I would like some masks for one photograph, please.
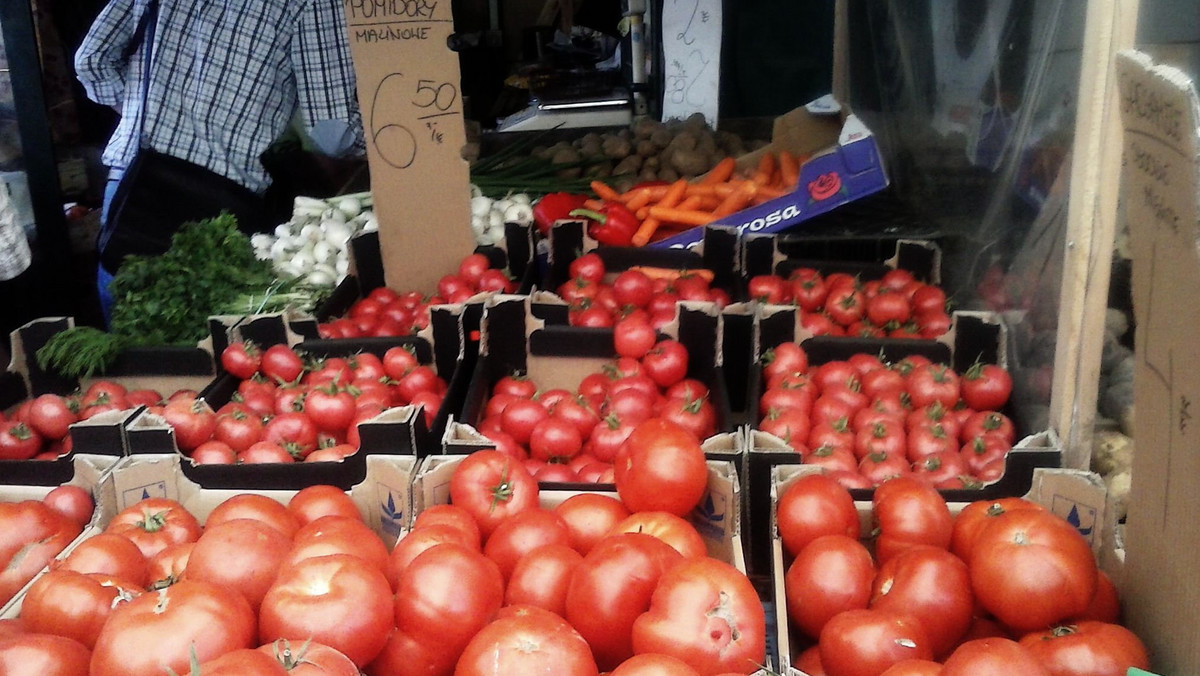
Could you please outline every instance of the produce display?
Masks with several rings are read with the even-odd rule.
[[[570,279],[557,288],[557,294],[569,304],[568,320],[571,325],[599,327],[612,326],[624,318],[646,319],[652,327],[658,328],[674,319],[676,302],[683,300],[714,302],[719,309],[730,302],[729,294],[722,289],[711,287],[713,272],[705,269],[676,270],[647,266],[636,266],[618,273],[610,282],[605,279],[609,274],[602,259],[594,252],[577,257],[569,266]]]
[[[72,378],[87,378],[109,366],[123,348],[139,345],[194,345],[208,335],[208,318],[213,315],[231,314],[244,315],[281,311],[288,308],[311,309],[320,301],[322,290],[306,284],[298,278],[285,283],[277,279],[270,263],[257,257],[248,237],[237,229],[236,219],[226,213],[218,217],[184,225],[172,238],[170,249],[160,256],[131,256],[122,264],[110,287],[114,301],[109,332],[82,325],[58,334],[37,351],[38,366]]]
[[[385,542],[365,525],[353,500],[339,489],[318,484],[278,499],[252,493],[234,494],[215,505],[203,520],[173,499],[152,496],[129,505],[36,580],[22,600],[18,618],[0,634],[0,665],[26,660],[5,674],[53,673],[138,676],[168,673],[311,673],[386,675],[405,673],[491,675],[537,673],[551,666],[578,674],[599,674],[633,659],[681,661],[693,674],[750,674],[765,661],[765,612],[749,579],[730,563],[709,557],[694,525],[675,514],[692,510],[710,481],[698,439],[668,421],[652,420],[639,427],[640,443],[624,451],[636,463],[652,463],[660,440],[672,439],[671,461],[701,469],[681,474],[668,492],[618,476],[616,493],[575,493],[557,503],[543,503],[537,481],[517,461],[490,449],[458,459],[449,480],[450,503],[425,507],[399,542]],[[675,506],[659,512],[665,495]]]
[[[879,280],[864,281],[845,273],[823,274],[813,268],[802,267],[792,270],[786,278],[776,275],[761,275],[753,277],[747,282],[749,298],[770,304],[792,304],[801,309],[801,325],[813,335],[907,338],[936,338],[949,331],[951,320],[947,312],[947,297],[939,287],[916,280],[910,272],[898,268],[890,270]]]
[[[50,490],[41,500],[24,500],[16,502],[0,502],[0,607],[8,601],[45,566],[80,534],[92,517],[94,507],[91,494],[86,490],[69,483]]]
[[[187,396],[175,396],[163,406],[150,406],[149,413],[161,416],[174,430],[176,446],[196,464],[274,463],[336,461],[359,451],[358,424],[394,406],[420,405],[427,423],[432,425],[448,386],[430,366],[420,364],[412,351],[401,346],[389,348],[381,358],[371,353],[359,353],[348,358],[334,357],[314,361],[288,345],[274,345],[263,350],[251,343],[234,342],[221,353],[222,366],[234,377],[241,379],[231,400],[213,411],[206,401]]]
[[[870,508],[871,534],[861,530],[860,515],[849,492],[828,475],[816,473],[785,479],[774,511],[784,554],[785,600],[796,666],[812,676],[1015,673],[1120,676],[1130,667],[1148,669],[1147,651],[1134,633],[1119,625],[1119,600],[1111,580],[1098,569],[1090,547],[1073,525],[1033,501],[1017,498],[967,503],[955,517],[936,489],[910,477],[892,478],[877,489]]]
[[[1016,438],[1012,421],[1002,412],[1013,389],[1008,373],[998,365],[977,363],[961,375],[949,367],[915,354],[890,365],[874,355],[859,354],[849,359],[810,365],[804,349],[796,343],[783,343],[763,354],[763,390],[759,399],[757,428],[781,438],[800,454],[804,463],[823,467],[847,487],[870,488],[894,476],[910,475],[939,488],[976,488],[1000,478],[1005,472],[1005,459]]]
[[[483,246],[500,244],[505,236],[505,224],[514,223],[527,226],[535,221],[534,198],[527,193],[511,193],[498,198],[486,196],[481,189],[473,185],[471,192],[471,225],[477,244]]]
[[[623,469],[612,465],[620,450],[640,423],[657,416],[684,429],[700,440],[716,433],[716,412],[709,398],[709,388],[698,380],[686,378],[688,357],[686,346],[673,339],[659,339],[648,323],[625,319],[614,336],[621,356],[597,372],[585,376],[574,391],[560,388],[542,390],[535,381],[520,375],[507,375],[493,384],[477,429],[507,456],[522,463],[538,481],[589,482],[611,482]],[[646,341],[635,348],[624,344],[622,329],[633,331],[634,322]]]
[[[101,379],[90,384],[86,389],[69,396],[65,396],[49,393],[24,401],[13,410],[6,420],[0,412],[0,460],[52,460],[71,452],[72,448],[69,426],[75,423],[109,411],[122,411],[140,405],[160,404],[163,398],[158,392],[148,389],[129,389],[119,383]]]
[[[463,258],[457,271],[443,276],[438,282],[436,290],[430,293],[417,290],[400,292],[384,287],[377,287],[351,306],[345,316],[323,322],[317,327],[322,338],[350,338],[370,336],[403,336],[418,332],[429,324],[429,306],[447,303],[461,303],[481,293],[513,293],[517,286],[504,270],[492,268],[489,259],[481,253],[472,253]]]
[[[270,261],[277,276],[284,280],[302,278],[307,285],[332,289],[348,272],[350,263],[349,240],[359,233],[378,231],[378,225],[371,207],[372,201],[370,192],[322,199],[299,196],[294,199],[293,214],[289,221],[277,226],[272,234],[256,234],[251,237],[251,243],[258,258]]]

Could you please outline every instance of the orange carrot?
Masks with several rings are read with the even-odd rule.
[[[662,221],[651,216],[644,219],[632,237],[631,243],[635,246],[643,246],[647,244]],[[688,184],[686,180],[681,178],[672,183],[667,192],[656,206],[663,207],[673,207],[678,204],[683,197]]]
[[[634,192],[633,196],[625,200],[625,204],[628,209],[635,212],[644,207],[648,206],[653,199],[652,193],[649,190],[643,189]]]
[[[651,217],[666,221],[688,224],[697,226],[704,225],[713,221],[714,219],[712,212],[704,211],[692,211],[666,207],[652,206],[649,213]]]
[[[758,190],[757,185],[752,181],[747,181],[739,185],[739,190],[736,190],[724,199],[720,204],[712,213],[712,218],[717,219],[722,218],[741,210],[750,204]]]
[[[629,269],[639,271],[652,279],[664,279],[669,281],[673,281],[683,277],[697,277],[707,282],[711,283],[714,278],[714,271],[704,268],[697,268],[679,269],[650,266],[634,266]]]
[[[592,210],[597,211],[601,209],[605,205],[605,201],[600,199],[589,199],[584,202],[584,208]]]
[[[770,151],[764,151],[759,160],[756,170],[752,176],[752,180],[756,183],[762,185],[768,185],[772,183],[773,177],[777,170],[776,155]]]
[[[754,204],[759,204],[763,202],[783,196],[791,192],[792,187],[780,187],[773,185],[769,186],[765,185],[759,185],[753,197],[750,201]]]
[[[686,198],[676,206],[682,210],[703,210],[703,205],[706,198],[700,195],[693,195]]]
[[[602,199],[612,201],[622,201],[621,194],[604,182],[597,180],[590,181],[590,187],[593,192]]]
[[[729,180],[736,166],[736,159],[732,157],[726,157],[721,160],[702,178],[700,182],[707,185],[721,183]]]
[[[670,185],[651,185],[632,188],[621,195],[622,201],[628,203],[629,200],[633,199],[640,194],[646,193],[652,201],[660,200],[666,193]]]
[[[799,162],[797,157],[789,151],[784,150],[779,153],[780,184],[785,188],[790,190],[796,186],[798,182],[799,172]]]

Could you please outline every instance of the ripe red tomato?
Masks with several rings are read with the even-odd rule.
[[[97,639],[91,662],[91,676],[160,676],[166,667],[183,674],[193,658],[202,663],[230,651],[255,645],[255,616],[249,605],[241,595],[229,593],[227,589],[199,581],[181,581],[166,588],[137,597],[109,617]]]
[[[687,663],[675,657],[658,653],[643,653],[632,657],[624,661],[615,669],[610,672],[610,676],[699,676],[699,672]]]
[[[1102,570],[1098,570],[1097,588],[1087,610],[1080,615],[1072,619],[1078,621],[1090,620],[1116,624],[1120,623],[1121,613],[1120,600],[1118,591],[1110,576]]]
[[[614,463],[616,488],[621,499],[632,511],[664,511],[680,516],[686,515],[697,505],[707,488],[708,476],[706,461],[698,440],[689,432],[677,424],[661,419],[651,419],[637,426],[619,451]]]
[[[995,637],[972,640],[965,642],[956,648],[943,664],[941,676],[1010,676],[1015,673],[1024,676],[1051,676],[1051,672],[1038,661],[1030,652],[1015,641],[1004,638]]]
[[[391,590],[383,573],[360,558],[344,554],[333,554],[303,560],[282,568],[263,599],[258,625],[258,637],[263,644],[280,638],[305,637],[334,648],[361,667],[371,661],[383,648],[393,627]]]
[[[277,443],[266,441],[261,441],[253,444],[244,451],[237,454],[237,462],[243,464],[274,463],[292,463],[296,460],[294,456]]]
[[[309,390],[305,398],[305,412],[317,427],[321,431],[334,433],[344,431],[354,419],[356,404],[355,399],[350,392],[332,383],[325,386],[319,386]]]
[[[617,321],[613,333],[614,349],[619,356],[640,359],[644,357],[655,345],[658,339],[656,330],[649,324],[648,320],[639,316],[633,316]]]
[[[954,407],[960,398],[960,380],[958,375],[947,366],[939,364],[930,364],[917,367],[909,373],[906,380],[909,394],[913,406],[917,408],[938,402],[947,409]]]
[[[147,583],[148,562],[141,552],[129,539],[110,533],[100,533],[80,542],[65,558],[53,561],[50,568],[66,570],[87,574],[96,573],[127,580],[140,587]]]
[[[522,465],[499,451],[485,449],[471,454],[458,463],[452,475],[450,483],[450,495],[452,503],[467,510],[475,519],[485,541],[502,521],[515,514],[538,507],[538,483]]]
[[[182,578],[191,552],[194,548],[195,542],[188,542],[169,546],[147,560],[147,574],[148,586],[161,587],[173,584]]]
[[[587,280],[593,282],[599,282],[604,276],[606,272],[606,267],[601,257],[595,253],[587,253],[576,258],[568,265],[568,273],[571,278],[578,278]]]
[[[935,486],[939,486],[944,483],[969,474],[969,469],[963,457],[959,452],[952,450],[941,450],[925,456],[913,463],[913,476]]]
[[[650,608],[651,596],[664,572],[683,559],[679,553],[656,537],[638,533],[623,533],[603,538],[580,562],[571,578],[566,595],[566,618],[587,641],[600,668],[610,669],[634,654],[633,637],[634,622]]]
[[[56,394],[43,394],[33,399],[25,414],[25,419],[30,427],[41,436],[50,439],[61,439],[67,435],[69,425],[77,421],[77,416],[71,409],[67,399]]]
[[[91,520],[94,509],[94,503],[91,493],[82,487],[69,484],[64,484],[53,489],[42,498],[42,502],[52,510],[78,524],[81,528]]]
[[[944,549],[949,548],[953,527],[953,519],[945,500],[935,488],[913,477],[896,477],[885,482],[877,488],[873,500],[873,512],[878,532],[875,544],[875,555],[881,565],[902,550],[915,545],[930,545]]]
[[[82,530],[76,523],[47,507],[43,502],[33,500],[10,503],[0,503],[0,599],[6,601],[31,579],[75,538]]]
[[[488,623],[503,601],[504,581],[497,564],[478,552],[458,544],[444,543],[433,547],[418,555],[399,575],[394,603],[395,628],[424,646],[433,647],[452,662],[456,661],[473,635]]]
[[[824,625],[837,614],[847,610],[867,608],[871,595],[871,587],[876,571],[869,552],[857,539],[840,534],[819,536],[807,544],[789,565],[785,574],[786,601],[789,620],[799,631],[813,639],[818,638]]]
[[[997,365],[977,362],[966,371],[961,379],[961,397],[968,407],[977,410],[990,410],[997,411],[1003,408],[1011,395],[1013,383],[1007,370]]]
[[[913,659],[908,659],[894,664],[882,673],[880,676],[940,676],[942,668],[942,664],[931,660]]]
[[[667,388],[682,380],[687,376],[689,355],[685,346],[681,343],[672,339],[665,339],[658,342],[641,358],[641,362],[647,374],[659,388]]]
[[[38,577],[27,589],[21,607],[20,620],[25,630],[34,633],[49,633],[76,639],[92,650],[105,622],[121,605],[142,594],[142,588],[135,582],[123,581],[100,574],[84,574],[68,570],[52,570]]]
[[[865,310],[865,300],[861,291],[852,284],[840,284],[835,287],[831,287],[827,295],[824,309],[832,321],[844,327],[859,321],[863,318]]]
[[[788,554],[795,556],[810,542],[822,535],[840,534],[856,540],[860,534],[860,523],[853,499],[848,491],[831,478],[823,474],[808,474],[793,481],[779,497],[776,509],[776,521],[784,547]]]
[[[0,672],[8,676],[88,676],[91,653],[84,645],[72,639],[54,635],[23,632],[15,635],[0,637]]]
[[[908,659],[932,660],[932,652],[924,630],[920,623],[909,615],[885,610],[866,609],[845,611],[831,618],[822,629],[818,645],[822,664],[829,676],[863,676],[878,675],[897,662]]]
[[[1005,441],[1010,447],[1015,439],[1015,429],[1011,420],[1003,414],[993,411],[978,411],[966,419],[961,430],[961,438],[965,443],[979,436],[994,435]]]
[[[401,573],[419,554],[439,544],[451,542],[479,551],[479,540],[477,534],[473,541],[466,531],[445,523],[434,523],[415,528],[399,539],[389,555],[386,573],[390,585],[394,589]]]
[[[1027,634],[1019,640],[1019,644],[1026,649],[1055,676],[1124,676],[1130,668],[1149,670],[1149,661],[1144,643],[1131,631],[1121,625],[1092,621],[1084,621],[1073,624],[1057,626],[1051,629]]]
[[[362,519],[361,515],[350,496],[340,489],[334,486],[319,484],[301,489],[288,501],[287,510],[296,518],[298,526],[302,526],[322,516],[337,515]]]
[[[504,600],[505,606],[524,605],[535,606],[565,617],[566,611],[566,594],[572,575],[584,557],[572,547],[560,544],[547,544],[532,550],[526,554],[516,563],[506,585]]]
[[[568,498],[553,509],[562,518],[567,525],[572,547],[581,554],[585,555],[620,522],[630,515],[629,509],[619,500],[608,495],[597,493],[579,493]]]
[[[808,371],[809,363],[807,354],[799,344],[792,342],[784,342],[766,351],[761,358],[763,365],[763,373],[764,379],[769,380],[782,375],[804,373]]]
[[[509,402],[501,413],[501,430],[510,435],[521,445],[528,445],[534,429],[542,421],[547,419],[551,416],[542,405],[533,399],[520,398]]]
[[[250,379],[258,372],[262,359],[262,355],[257,346],[252,343],[239,341],[231,343],[223,350],[220,358],[223,369],[235,377],[242,380]]]
[[[261,646],[256,650],[273,658],[289,676],[359,676],[359,669],[351,660],[339,651],[329,646],[309,640],[292,642],[287,639],[281,639]]]
[[[713,676],[722,672],[753,673],[765,660],[765,613],[757,592],[747,577],[731,565],[714,558],[702,557],[689,559],[667,570],[659,580],[647,611],[634,622],[632,630],[633,647],[636,653],[654,652],[673,656],[687,663],[704,676]]]
[[[537,607],[514,607],[482,628],[467,644],[454,670],[455,676],[509,676],[515,674],[553,673],[571,676],[594,676],[598,674],[597,666],[583,637],[559,616]]]
[[[110,521],[105,531],[126,537],[132,541],[148,559],[170,545],[185,542],[193,542],[198,539],[201,529],[197,519],[178,502],[167,498],[146,498],[118,512]]]
[[[648,304],[654,293],[653,283],[651,279],[641,271],[631,269],[619,273],[613,280],[612,289],[618,303],[623,306],[631,306],[635,308],[643,308]]]
[[[748,282],[748,295],[753,299],[766,304],[780,304],[790,302],[791,298],[791,287],[785,280],[775,275],[758,275],[751,278]]]
[[[548,544],[560,544],[569,547],[570,535],[566,522],[554,511],[538,507],[515,514],[501,522],[487,539],[482,553],[497,564],[506,582],[519,560],[533,550]]]
[[[282,344],[277,344],[269,347],[263,352],[259,369],[268,380],[278,384],[296,382],[304,370],[303,362],[300,356],[289,346]]]
[[[910,614],[918,620],[925,630],[933,655],[940,657],[949,653],[969,628],[972,618],[973,598],[967,565],[945,549],[924,545],[918,545],[901,551],[881,565],[872,586],[870,607]]]
[[[534,427],[530,435],[528,442],[531,458],[545,461],[562,463],[579,454],[583,445],[583,439],[578,428],[569,421],[556,417],[551,416],[539,421]]]
[[[802,453],[808,449],[807,442],[811,433],[811,424],[808,414],[800,410],[788,408],[784,409],[771,408],[764,415],[757,426],[757,430],[774,435],[798,452]]]
[[[970,563],[975,541],[981,529],[994,519],[1010,511],[1027,510],[1045,511],[1039,504],[1023,498],[1012,497],[993,500],[981,500],[968,503],[955,518],[950,547],[951,551],[966,563]]]
[[[912,307],[910,301],[904,294],[893,291],[882,291],[866,302],[865,317],[876,326],[901,325],[908,321],[912,314]]]
[[[1096,589],[1097,569],[1090,546],[1073,526],[1050,511],[1020,510],[1008,512],[991,520],[975,537],[969,564],[973,587],[978,603],[1013,631],[1026,632],[1038,630],[1083,613],[1088,607]]]
[[[305,413],[291,411],[278,414],[269,421],[264,428],[262,441],[279,445],[295,458],[302,458],[316,449],[318,438],[318,427]]]
[[[257,611],[289,549],[290,539],[264,522],[246,518],[238,518],[207,526],[190,554],[185,579],[204,581],[226,587],[242,594],[253,610]]]
[[[333,554],[346,554],[362,560],[372,567],[385,573],[388,566],[388,550],[380,538],[359,518],[329,515],[317,519],[300,528],[295,535],[283,565],[290,565],[306,559],[322,557]]]
[[[707,555],[707,548],[701,535],[691,523],[684,519],[671,513],[659,511],[641,511],[633,513],[614,526],[608,534],[621,533],[642,533],[656,537],[672,547],[685,558],[703,557]]]
[[[28,425],[14,420],[0,422],[0,460],[27,460],[34,457],[42,450],[43,440],[41,436]]]
[[[470,513],[462,507],[451,504],[440,504],[428,506],[417,514],[412,526],[413,530],[430,525],[445,525],[462,531],[469,546],[480,549],[482,545],[482,539],[478,525]]]

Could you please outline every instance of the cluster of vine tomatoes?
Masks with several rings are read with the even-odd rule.
[[[0,502],[0,606],[4,605],[52,559],[77,537],[93,516],[94,505],[91,494],[85,489],[71,484],[65,484],[51,490],[39,500],[30,499],[13,502]]]
[[[0,412],[0,460],[52,460],[71,451],[71,438],[67,432],[70,425],[108,411],[121,411],[141,405],[160,404],[163,398],[156,390],[140,388],[131,390],[119,383],[106,379],[96,381],[78,393],[67,396],[48,393],[27,400],[18,405],[7,418]]]
[[[602,327],[613,326],[618,320],[632,315],[644,318],[656,329],[673,320],[677,301],[694,301],[715,302],[719,308],[729,303],[730,297],[726,291],[711,286],[712,272],[702,269],[680,271],[649,267],[635,267],[618,273],[610,282],[605,280],[608,272],[602,258],[594,253],[587,253],[573,260],[568,269],[570,279],[557,287],[557,294],[569,305],[568,316],[569,324],[577,326]]]
[[[335,461],[357,452],[359,445],[358,424],[394,406],[421,405],[427,423],[432,424],[447,389],[445,381],[430,366],[420,364],[413,352],[400,345],[388,349],[382,357],[369,353],[310,360],[289,345],[277,344],[262,350],[250,343],[234,342],[223,350],[220,361],[227,372],[241,380],[231,400],[215,411],[202,399],[179,397],[150,411],[161,415],[174,430],[177,447],[197,464],[219,464],[310,461]]]
[[[890,270],[877,280],[864,281],[847,273],[822,274],[813,268],[796,268],[785,278],[778,275],[757,275],[748,280],[748,294],[751,299],[770,304],[794,304],[801,312],[801,325],[814,335],[909,338],[934,339],[949,330],[951,320],[946,310],[946,295],[939,287],[916,280],[910,272],[899,268]]]
[[[763,391],[759,399],[759,429],[778,436],[800,453],[804,463],[823,466],[848,487],[868,488],[894,476],[910,474],[940,488],[971,488],[1000,478],[1004,473],[1005,459],[1016,438],[1012,421],[1001,412],[1011,394],[1012,382],[1006,370],[996,365],[977,363],[961,375],[951,368],[915,354],[888,365],[875,355],[863,354],[810,367],[803,347],[785,342],[763,354]]]
[[[482,253],[473,253],[462,259],[456,272],[445,275],[439,279],[435,294],[416,291],[398,292],[387,287],[377,287],[352,305],[345,316],[318,325],[319,335],[324,338],[348,338],[394,336],[404,336],[418,332],[429,325],[431,306],[446,303],[461,303],[480,293],[498,292],[511,293],[516,290],[516,283],[502,270],[490,267],[489,259]]]
[[[519,461],[539,480],[592,483],[612,481],[614,457],[637,425],[652,417],[662,417],[688,429],[696,438],[705,439],[716,432],[717,416],[707,385],[687,376],[688,354],[685,345],[673,339],[657,339],[654,330],[644,325],[650,338],[640,357],[619,357],[600,371],[585,376],[574,391],[564,388],[541,389],[535,381],[518,374],[508,375],[495,382],[476,430],[491,439],[499,450]]]
[[[1119,601],[1113,582],[1098,570],[1089,545],[1071,524],[1036,503],[1019,497],[969,503],[955,517],[937,490],[908,476],[890,479],[876,489],[872,505],[873,541],[863,544],[860,515],[849,492],[826,474],[816,473],[798,477],[782,488],[776,507],[776,523],[786,557],[784,577],[788,622],[803,647],[793,664],[811,676],[975,676],[994,673],[1118,676],[1131,667],[1148,668],[1146,650],[1136,635],[1119,625]]]

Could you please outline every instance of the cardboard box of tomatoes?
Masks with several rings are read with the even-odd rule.
[[[214,379],[214,366],[211,353],[199,348],[177,347],[144,347],[124,349],[106,372],[78,382],[40,368],[35,357],[37,350],[56,334],[75,325],[71,318],[42,318],[22,326],[11,334],[12,358],[8,369],[0,374],[0,413],[5,419],[6,438],[35,445],[38,459],[16,459],[33,457],[26,450],[16,449],[0,458],[0,476],[11,482],[51,486],[69,482],[75,471],[72,459],[76,454],[120,457],[126,453],[125,426],[141,408],[140,398],[127,398],[129,392],[166,394],[181,389],[200,390]]]
[[[488,301],[485,313],[480,355],[466,392],[463,408],[448,427],[443,446],[445,453],[462,453],[493,445],[477,431],[487,415],[488,405],[498,382],[514,375],[526,378],[542,390],[564,390],[569,393],[577,391],[584,379],[613,366],[615,354],[613,329],[569,326],[543,318],[545,313],[563,307],[557,302],[537,303],[535,297],[498,296]],[[714,430],[728,432],[737,429],[729,412],[727,394],[723,381],[720,352],[721,316],[711,303],[680,303],[674,322],[658,330],[659,336],[673,338],[686,349],[685,377],[703,385],[707,392],[702,398],[714,415]],[[731,442],[710,450],[710,457],[735,458],[738,453]]]
[[[937,508],[938,499],[902,487],[874,506],[871,500],[852,500],[815,479],[820,470],[799,465],[783,465],[772,468],[770,518],[771,572],[780,673],[786,676],[805,676],[820,665],[825,656],[862,662],[903,657],[942,662],[963,641],[987,636],[1017,639],[1031,635],[1021,645],[1036,644],[1032,652],[1019,651],[1008,656],[1005,663],[1015,666],[1017,659],[1042,659],[1056,648],[1086,650],[1096,626],[1073,624],[1081,634],[1048,631],[1071,613],[1098,622],[1117,623],[1128,597],[1114,595],[1119,577],[1105,563],[1103,554],[1113,546],[1105,486],[1097,474],[1077,470],[1038,468],[1033,475],[1029,491],[987,512],[993,502],[950,501]],[[1015,559],[1002,560],[998,547],[978,566],[972,563],[970,525],[966,518],[997,518],[1026,509],[1049,512],[1055,525],[1034,536],[1055,544],[1072,539],[1073,562],[1057,570],[1080,569],[1078,577],[1058,577],[1055,581],[1099,596],[1079,602],[1064,591],[1058,596],[1029,590],[1014,593],[1015,585],[1047,583],[1045,569],[1033,576],[1020,576]],[[890,626],[916,640],[890,642],[905,635],[877,634],[870,638],[854,632],[877,618],[858,609],[834,622],[831,618],[852,607],[888,613],[899,607],[922,623],[919,631],[903,621]],[[842,600],[824,605],[826,583],[844,584]],[[925,537],[930,544],[902,555],[911,534],[914,543]],[[803,517],[811,508],[829,517],[818,525]],[[882,646],[871,642],[883,635],[898,652],[874,651]],[[1008,629],[993,619],[982,621],[974,616],[981,607],[988,618],[1008,618]],[[928,504],[934,507],[899,516],[904,507]],[[1066,597],[1077,607],[1063,610],[1054,606]],[[1004,578],[1004,585],[987,582],[986,574]],[[937,583],[937,588],[918,589],[923,580]],[[1116,634],[1123,645],[1129,634],[1119,628]],[[1049,552],[1054,545],[1027,548],[1041,552]],[[1133,660],[1119,669],[1148,665]],[[969,651],[954,657],[962,667]],[[1017,628],[1023,620],[1035,624],[1035,628]],[[916,513],[934,517],[918,523]],[[1115,653],[1118,661],[1130,654]],[[839,579],[829,577],[836,568]]]
[[[771,433],[759,430],[773,416],[782,416],[783,410],[771,411],[777,405],[764,399],[769,379],[764,373],[762,356],[783,343],[795,343],[804,331],[798,326],[796,309],[782,306],[765,306],[757,317],[755,352],[747,398],[751,429],[745,461],[748,492],[751,571],[764,572],[769,557],[767,520],[770,478],[774,465],[803,463],[801,452],[812,452],[814,428],[818,425],[813,413],[804,412],[806,431],[796,432],[804,438],[789,439],[791,427],[768,427]],[[833,362],[846,365],[850,360],[868,358],[892,365],[913,358],[948,366],[956,374],[966,374],[974,364],[1006,366],[1008,352],[1006,327],[997,315],[991,313],[959,312],[950,331],[938,340],[811,337],[800,341],[813,379],[821,365]],[[1052,431],[1029,429],[1008,400],[993,421],[1005,427],[1006,443],[979,448],[979,453],[997,457],[1003,472],[977,484],[945,484],[940,488],[951,500],[969,500],[1021,495],[1028,491],[1035,467],[1061,467],[1061,443]],[[858,396],[875,390],[856,373],[847,375]],[[873,490],[866,484],[851,490],[859,499],[870,499]],[[856,444],[864,433],[849,419],[846,428]],[[905,445],[912,434],[906,424],[898,424],[900,443]],[[871,454],[854,452],[849,461],[861,471],[863,458]],[[945,443],[961,454],[964,442]],[[799,382],[782,386],[788,391]],[[910,470],[914,460],[907,460],[906,469]]]
[[[879,148],[870,129],[842,103],[828,95],[775,118],[771,143],[760,149],[737,158],[737,167],[742,170],[754,170],[764,154],[785,151],[807,158],[799,167],[799,177],[795,186],[786,194],[717,220],[717,224],[733,227],[740,233],[775,232],[785,230],[842,205],[883,190],[889,181],[883,166]],[[648,245],[657,248],[683,248],[695,245],[702,238],[698,227]]]

